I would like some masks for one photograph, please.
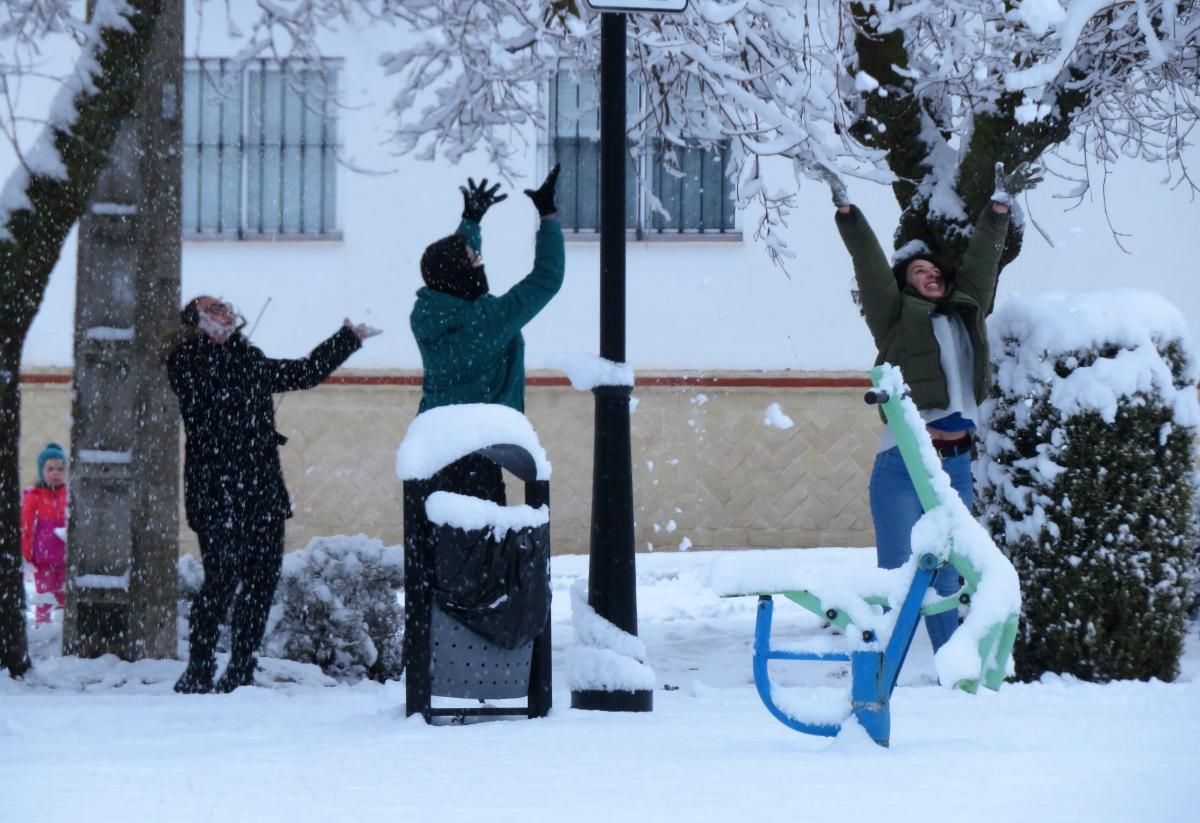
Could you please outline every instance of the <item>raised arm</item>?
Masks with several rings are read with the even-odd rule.
[[[481,227],[478,222],[464,217],[459,224],[455,233],[464,236],[468,244],[477,252],[482,253],[482,246]]]
[[[536,235],[534,261],[532,271],[501,296],[485,295],[474,301],[470,317],[455,339],[463,342],[464,353],[484,351],[481,360],[490,359],[510,342],[530,320],[538,314],[561,288],[565,269],[565,248],[562,230],[557,217],[555,193],[559,168],[557,164],[539,188],[525,190],[539,214],[540,225]],[[471,363],[474,359],[466,356],[463,362]]]
[[[262,367],[264,375],[272,393],[307,389],[319,385],[352,354],[362,347],[362,341],[352,326],[344,325],[336,333],[321,343],[305,358],[289,359],[278,359],[264,358]]]
[[[893,273],[873,231],[858,208],[849,204],[841,204],[837,209],[835,220],[839,232],[852,260],[856,282],[861,296],[863,312],[877,348],[883,350],[886,335],[899,314],[901,306],[901,295]]]
[[[804,170],[809,176],[828,185],[836,209],[835,222],[844,244],[851,257],[864,315],[877,348],[883,350],[886,336],[901,308],[900,292],[886,257],[866,219],[856,207],[850,203],[845,183],[839,174],[831,167],[818,162],[805,164]]]
[[[487,177],[478,184],[472,178],[468,178],[467,186],[459,186],[463,199],[462,219],[455,232],[464,236],[475,251],[482,253],[482,244],[480,223],[483,217],[491,207],[507,198],[508,194],[497,194],[501,184],[496,184],[489,189]]]
[[[1006,172],[1003,163],[995,163],[995,185],[990,204],[981,214],[963,258],[958,275],[958,287],[975,299],[987,316],[993,309],[999,264],[1008,230],[1010,207],[1018,194],[1034,187],[1042,180],[1040,167],[1026,163],[1019,164],[1012,172]]]
[[[495,313],[494,322],[503,329],[506,336],[511,337],[543,309],[561,287],[565,268],[565,249],[561,226],[557,218],[556,187],[561,165],[555,164],[539,188],[523,190],[538,212],[540,223],[535,243],[535,253],[533,270],[504,295],[488,303],[485,310]]]
[[[561,288],[565,270],[565,247],[562,229],[556,217],[551,216],[542,219],[536,236],[534,262],[531,272],[504,294],[497,297],[485,297],[477,301],[485,324],[490,328],[499,330],[499,337],[505,342],[518,332],[543,309]]]
[[[983,210],[975,226],[973,234],[963,257],[958,271],[956,288],[972,297],[981,308],[985,316],[992,312],[998,276],[998,267],[1008,229],[1009,209],[1007,205],[994,202]]]

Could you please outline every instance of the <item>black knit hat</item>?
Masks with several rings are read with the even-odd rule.
[[[472,265],[467,256],[467,238],[460,234],[454,234],[438,240],[428,246],[422,256],[420,266],[423,279],[428,288],[467,300],[474,300],[488,292],[488,285],[483,267]]]

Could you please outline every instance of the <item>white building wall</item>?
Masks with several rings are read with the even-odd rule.
[[[379,26],[328,35],[326,53],[344,60],[341,84],[347,100],[339,125],[347,165],[338,171],[338,211],[344,239],[334,242],[191,241],[184,248],[183,294],[216,293],[235,303],[252,322],[268,298],[271,302],[253,337],[272,356],[301,355],[348,316],[385,329],[346,365],[354,368],[415,369],[421,364],[406,321],[420,280],[417,262],[425,245],[455,228],[462,203],[457,187],[467,176],[496,178],[484,161],[470,158],[457,166],[393,156],[386,139],[392,124],[387,109],[397,80],[383,76],[377,56],[397,43],[398,31]],[[872,343],[848,295],[852,270],[837,235],[826,189],[814,184],[805,188],[790,218],[787,239],[797,254],[788,274],[773,266],[753,236],[754,215],[738,215],[746,236],[735,240],[630,243],[628,250],[628,359],[637,369],[862,370],[874,359]],[[1107,183],[1107,204],[1096,197],[1067,213],[1059,197],[1070,185],[1050,179],[1029,198],[1029,211],[1054,242],[1053,248],[1031,227],[1021,257],[1003,273],[999,297],[1050,289],[1091,290],[1127,286],[1156,290],[1178,305],[1200,333],[1200,203],[1182,188],[1171,191],[1159,183],[1164,170],[1126,160]],[[559,351],[596,351],[598,336],[598,245],[593,241],[569,241],[564,290],[526,330],[528,366],[537,369]],[[545,159],[531,134],[526,179],[505,182],[511,196],[484,219],[484,257],[493,291],[506,289],[530,268],[536,216],[520,191],[545,172]],[[55,271],[24,351],[25,370],[70,365],[75,251],[73,237]],[[872,220],[886,248],[898,213],[887,188],[851,181],[850,194]],[[189,54],[208,57],[233,55],[219,8],[210,3],[203,28],[190,21],[186,47]],[[13,165],[11,149],[0,151],[0,174]],[[1109,221],[1130,252],[1125,255],[1114,241]],[[1195,171],[1200,170],[1200,148],[1189,155]]]

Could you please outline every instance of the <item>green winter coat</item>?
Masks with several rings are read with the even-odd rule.
[[[900,367],[917,409],[946,408],[949,404],[939,345],[935,338],[931,316],[935,309],[960,315],[968,332],[973,352],[974,392],[977,404],[985,399],[990,382],[989,350],[985,322],[993,307],[1000,259],[1009,219],[1007,214],[997,214],[989,205],[981,216],[959,267],[940,305],[920,297],[910,286],[901,291],[893,272],[871,228],[856,206],[848,214],[836,213],[837,226],[852,260],[866,320],[878,351],[876,365],[886,362]]]
[[[541,311],[562,286],[565,264],[564,238],[557,219],[544,219],[537,231],[533,270],[502,296],[486,294],[471,302],[427,287],[420,288],[409,321],[423,361],[423,395],[418,412],[446,405],[473,403],[503,404],[523,413],[525,372],[522,327]],[[481,250],[481,234],[478,222],[464,219],[457,230],[477,250]]]

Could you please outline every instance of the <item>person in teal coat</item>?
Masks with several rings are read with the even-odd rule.
[[[496,184],[489,189],[487,179],[461,187],[464,205],[458,231],[427,246],[421,260],[421,273],[425,286],[419,290],[409,321],[422,358],[423,374],[419,413],[447,405],[481,403],[504,405],[523,413],[525,380],[523,327],[541,311],[561,288],[565,266],[564,240],[554,199],[559,169],[556,164],[539,188],[525,190],[540,216],[532,271],[501,296],[490,293],[481,254],[482,243],[480,221],[489,208],[507,197]],[[488,459],[473,454],[443,469],[438,487],[505,504],[502,470]]]
[[[503,404],[523,413],[525,372],[523,328],[546,306],[562,286],[565,264],[564,241],[555,203],[555,189],[559,168],[556,164],[538,190],[526,190],[540,216],[532,271],[502,296],[490,293],[482,258],[481,218],[491,206],[507,198],[506,194],[497,195],[499,183],[488,190],[486,178],[477,187],[472,179],[462,190],[465,205],[457,232],[428,246],[421,259],[421,273],[426,286],[420,289],[409,320],[422,358],[423,376],[420,412],[446,405],[473,403]]]

